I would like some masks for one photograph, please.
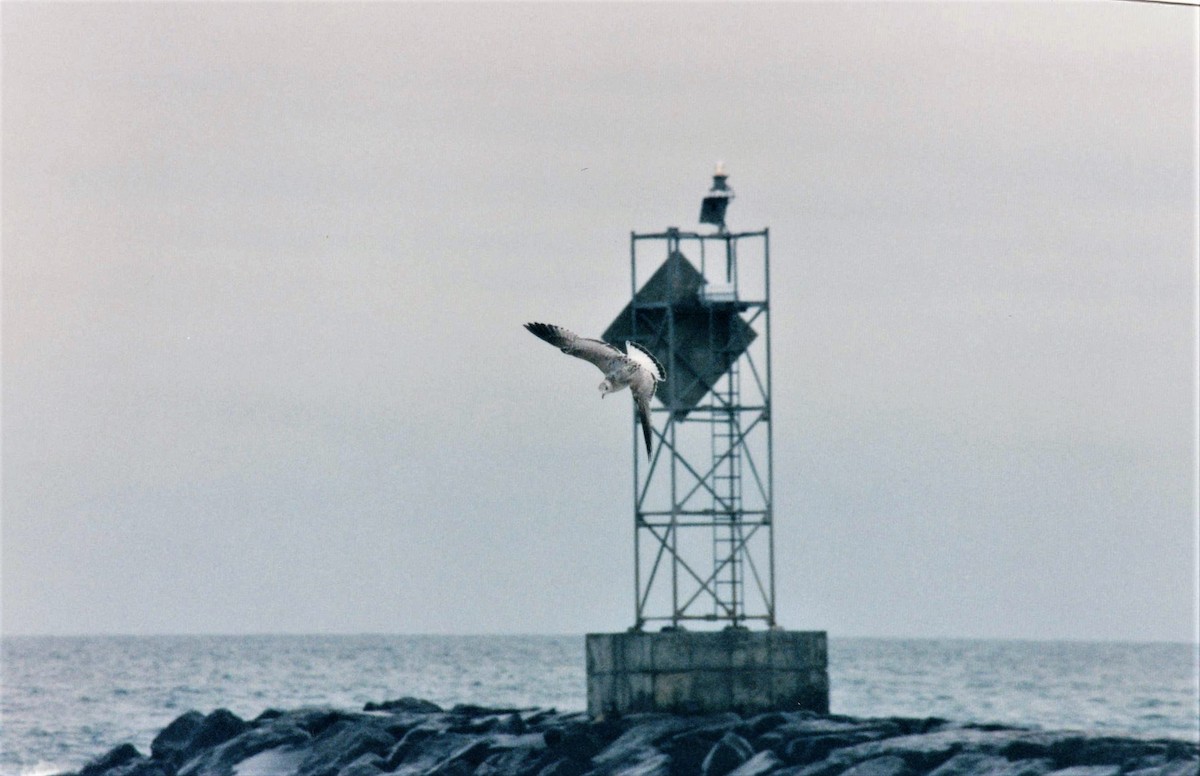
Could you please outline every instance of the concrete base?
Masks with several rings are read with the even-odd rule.
[[[745,714],[776,710],[807,710],[828,714],[829,698],[826,632],[724,630],[712,632],[665,631],[586,635],[588,715],[596,719],[638,712],[664,712],[680,714],[701,714],[734,711]]]

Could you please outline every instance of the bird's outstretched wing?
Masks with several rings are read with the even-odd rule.
[[[558,326],[536,322],[525,324],[525,328],[538,337],[558,348],[563,352],[590,362],[607,374],[610,370],[614,359],[624,359],[625,355],[618,348],[600,340],[583,338],[568,330]]]
[[[626,346],[627,354],[630,360],[651,373],[656,381],[661,382],[666,381],[666,373],[662,365],[650,351],[637,343],[626,340]]]

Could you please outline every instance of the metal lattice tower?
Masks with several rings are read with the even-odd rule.
[[[655,441],[653,453],[647,461],[634,421],[635,630],[655,623],[677,628],[693,620],[742,627],[755,620],[775,627],[768,230],[732,233],[724,229],[724,202],[721,206],[717,233],[684,232],[672,227],[661,233],[631,234],[632,301],[603,335],[609,342],[631,340],[648,347],[665,366],[669,377],[661,386],[652,412]],[[638,288],[648,253],[665,257],[663,264]],[[719,167],[713,192],[728,191]],[[698,258],[698,267],[685,254]]]

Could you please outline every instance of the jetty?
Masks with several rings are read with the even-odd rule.
[[[994,725],[957,723],[939,718],[859,718],[806,711],[776,711],[744,716],[734,712],[699,715],[637,713],[596,719],[583,712],[457,705],[447,710],[429,701],[406,697],[350,711],[327,708],[271,709],[248,721],[227,710],[185,712],[159,733],[145,754],[129,743],[118,746],[80,769],[74,776],[500,776],[759,776],[769,774],[796,776],[1200,776],[1200,744],[1174,739],[1145,739]]]

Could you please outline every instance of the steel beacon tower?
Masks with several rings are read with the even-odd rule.
[[[724,218],[734,194],[719,163],[709,192],[703,200],[699,220],[716,228],[708,233],[671,227],[661,232],[630,234],[631,301],[602,335],[618,345],[631,340],[649,349],[668,370],[652,411],[655,444],[648,461],[634,434],[634,626],[624,634],[590,634],[587,639],[589,713],[598,717],[635,711],[668,711],[680,713],[751,712],[779,709],[829,711],[825,633],[781,630],[776,619],[772,413],[769,230],[729,231]]]
[[[714,233],[685,232],[673,227],[659,233],[632,234],[630,252],[632,301],[603,334],[605,339],[618,344],[630,339],[648,348],[667,367],[668,379],[659,389],[657,448],[648,462],[634,450],[635,580],[635,628],[659,622],[675,627],[697,620],[742,627],[753,619],[775,626],[774,553],[772,507],[769,231],[731,232],[725,227],[725,211],[734,196],[720,165],[701,210],[700,222],[716,225]],[[638,291],[639,271],[645,268],[647,256],[666,259]]]

